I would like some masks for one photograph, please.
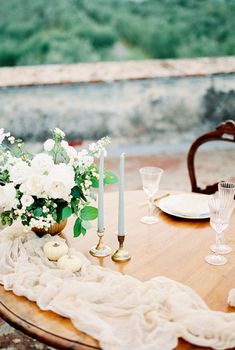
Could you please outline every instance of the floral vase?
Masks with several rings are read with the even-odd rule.
[[[31,230],[37,234],[37,236],[41,237],[47,234],[49,234],[53,236],[61,233],[62,231],[65,227],[67,223],[67,220],[64,220],[59,223],[56,223],[50,226],[47,230],[42,228],[39,228],[35,227]]]

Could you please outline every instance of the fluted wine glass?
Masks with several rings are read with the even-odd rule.
[[[158,190],[161,177],[163,173],[163,169],[156,167],[144,167],[139,170],[140,172],[141,177],[143,186],[143,190],[144,190],[148,197],[149,206],[149,210],[148,215],[141,218],[141,222],[147,224],[154,224],[158,222],[160,220],[155,216],[153,216],[153,197],[156,193]]]
[[[219,192],[218,195],[220,199],[220,203],[221,209],[222,211],[227,212],[228,217],[230,218],[232,212],[234,207],[235,183],[224,181],[222,181],[218,184],[218,188]],[[221,254],[227,254],[231,252],[232,248],[228,245],[224,244],[222,241],[223,235],[222,235],[219,242],[219,245],[216,249],[216,247],[214,243],[210,248],[214,253],[217,248],[217,251]]]
[[[228,227],[231,214],[231,210],[227,210],[229,209],[223,207],[223,203],[221,199],[218,194],[216,194],[211,197],[208,203],[210,214],[210,223],[211,227],[215,230],[216,234],[216,242],[214,246],[213,244],[213,250],[212,250],[214,254],[208,255],[205,259],[207,263],[214,265],[223,265],[227,262],[227,258],[222,255],[220,255],[221,244],[221,240],[223,235],[224,230]]]
[[[235,189],[235,184],[231,182],[226,181],[222,181],[218,183],[219,196],[223,202],[223,206],[227,208],[231,208],[231,211],[234,207],[234,203]]]

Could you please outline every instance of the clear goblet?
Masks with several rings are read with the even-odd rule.
[[[214,254],[205,257],[206,262],[213,265],[223,265],[227,262],[227,258],[221,255],[220,254],[221,239],[223,235],[224,230],[228,227],[231,213],[229,210],[222,207],[222,202],[219,196],[215,195],[209,200],[208,204],[210,213],[210,224],[215,231],[216,233],[216,242],[212,250]]]
[[[141,177],[143,186],[143,188],[148,197],[149,207],[149,212],[148,216],[145,216],[141,218],[141,222],[147,224],[154,224],[158,222],[159,220],[157,217],[153,216],[153,197],[158,190],[159,186],[159,185],[163,171],[163,169],[156,167],[144,167],[144,168],[139,169]]]
[[[231,182],[222,181],[218,183],[219,197],[221,198],[223,207],[227,208],[231,208],[231,211],[234,207],[234,203],[235,189],[235,184]]]
[[[235,183],[223,181],[218,184],[219,193],[220,205],[221,209],[220,207],[221,212],[225,212],[223,214],[228,216],[228,224],[232,212],[234,207]],[[217,251],[220,254],[227,254],[231,252],[232,248],[222,242],[223,234],[221,234],[221,237],[219,243],[219,245],[216,249],[216,245],[214,244],[210,247],[213,252]]]

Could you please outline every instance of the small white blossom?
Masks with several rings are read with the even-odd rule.
[[[96,157],[100,157],[101,151],[103,151],[105,156],[107,155],[107,151],[106,151],[105,147],[110,144],[111,140],[109,137],[102,137],[97,143],[93,143],[89,145],[89,150],[92,155]]]
[[[47,139],[49,140],[45,141],[44,145],[44,149],[46,152],[50,152],[53,148],[55,144],[55,141],[52,139]]]
[[[82,167],[86,168],[90,166],[94,161],[94,158],[90,155],[88,154],[87,150],[83,150],[79,152],[78,152],[76,160],[76,164],[80,167]]]
[[[42,209],[43,213],[48,213],[49,211],[49,209],[45,206],[44,205]]]
[[[28,207],[35,202],[34,201],[34,200],[32,196],[24,194],[21,198],[21,200],[20,200],[22,205],[24,208]]]
[[[8,140],[11,144],[14,144],[15,140],[15,137],[11,136],[10,137],[9,135]]]
[[[54,131],[54,133],[58,135],[62,138],[66,137],[65,136],[65,133],[60,129],[59,128],[55,128]]]

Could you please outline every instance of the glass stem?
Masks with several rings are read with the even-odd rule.
[[[149,217],[153,216],[152,215],[152,211],[153,203],[152,205],[153,199],[152,201],[153,197],[151,195],[148,199],[149,213]]]
[[[215,254],[217,255],[219,252],[219,248],[222,243],[222,234],[220,233],[216,233],[216,245]]]

